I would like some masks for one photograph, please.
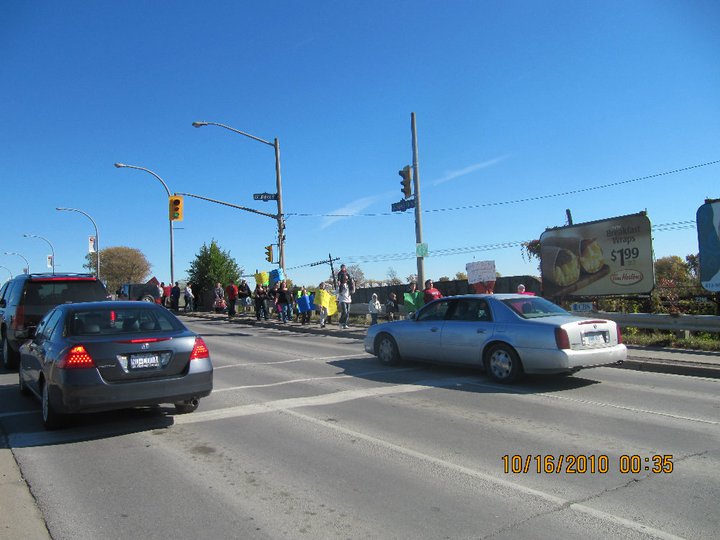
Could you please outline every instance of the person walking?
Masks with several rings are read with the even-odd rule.
[[[163,282],[161,282],[162,293],[161,300],[161,305],[167,308],[168,306],[169,300],[171,293],[172,287],[169,285],[167,285]]]
[[[238,287],[238,312],[246,312],[248,307],[251,305],[251,300],[252,292],[246,280],[242,279]]]
[[[399,306],[397,300],[396,294],[393,292],[391,292],[386,303],[386,312],[388,321],[394,321],[398,312],[399,314]]]
[[[277,296],[277,302],[280,315],[280,320],[284,323],[290,322],[292,319],[292,299],[291,292],[288,290],[286,282],[282,281],[279,285]]]
[[[226,286],[225,290],[228,300],[227,299],[228,307],[228,320],[235,316],[236,312],[236,305],[238,297],[238,288],[232,279],[229,284]]]
[[[435,288],[432,280],[428,279],[425,283],[425,288],[423,292],[424,296],[424,303],[426,304],[436,299],[443,298],[443,296],[439,290]]]
[[[338,290],[338,299],[341,309],[341,313],[339,323],[340,328],[344,329],[348,328],[349,315],[350,305],[352,301],[351,296],[350,287],[347,276],[342,275]]]
[[[179,286],[179,282],[176,281],[174,285],[171,290],[170,301],[170,309],[177,312],[179,308],[179,300],[181,292]]]
[[[373,293],[370,301],[368,304],[368,309],[371,316],[371,325],[377,324],[378,320],[378,316],[381,311],[382,307],[377,294]]]
[[[192,289],[192,283],[188,282],[185,288],[184,294],[185,306],[185,312],[192,312],[194,309],[194,295]]]
[[[225,310],[226,306],[224,298],[224,291],[222,285],[218,282],[215,287],[213,291],[214,298],[213,299],[213,308],[216,313],[221,313]]]
[[[268,296],[267,290],[263,284],[257,283],[254,293],[255,313],[257,321],[261,321],[261,317],[267,321],[268,319],[268,313],[266,303]]]
[[[322,305],[316,304],[319,308],[319,323],[321,328],[324,328],[326,325],[326,321],[328,317],[328,311],[327,307]],[[321,282],[318,286],[318,291],[315,295],[316,301],[321,295],[320,291],[327,291],[327,287],[325,282]]]

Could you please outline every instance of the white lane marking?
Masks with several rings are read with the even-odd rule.
[[[590,515],[642,533],[669,540],[676,540],[681,538],[666,532],[617,516],[532,488],[516,484],[507,480],[403,447],[381,439],[308,416],[290,409],[302,407],[333,404],[367,397],[416,392],[440,386],[437,382],[431,386],[425,386],[417,383],[357,390],[351,390],[318,396],[299,398],[294,398],[241,406],[211,411],[195,412],[191,415],[174,416],[175,424],[187,424],[273,412],[283,412],[304,420],[389,449],[402,454],[438,465],[472,477],[528,495],[539,498],[557,506],[557,510],[568,508],[574,511]],[[442,386],[454,386],[468,382],[466,378],[445,380]]]
[[[247,367],[279,364],[299,362],[311,360],[316,361],[321,361],[321,362],[340,359],[364,357],[372,357],[367,353],[360,353],[362,354],[342,355],[323,357],[315,357],[311,356],[284,360],[265,362],[250,362],[238,364],[233,364],[218,366],[213,366],[214,370],[238,367]]]
[[[665,412],[637,408],[629,406],[588,400],[558,395],[537,393],[515,388],[512,393],[521,394],[530,397],[561,400],[566,401],[599,407],[604,407],[617,409],[637,413],[641,413],[670,418],[678,420],[689,421],[713,425],[720,425],[720,421],[679,415]],[[497,389],[497,387],[492,385],[475,382],[471,382],[470,385]]]
[[[286,410],[282,412],[325,428],[337,431],[355,439],[361,439],[372,444],[383,447],[392,451],[454,471],[495,485],[499,485],[520,493],[536,497],[558,506],[557,510],[561,510],[566,507],[572,510],[592,516],[599,519],[611,522],[629,529],[659,538],[670,540],[681,540],[682,538],[658,529],[599,510],[535,489],[517,484],[495,476],[422,453],[384,440],[331,423],[291,410]]]
[[[196,423],[206,421],[238,417],[290,409],[299,407],[329,405],[370,397],[423,391],[430,388],[460,384],[457,379],[448,380],[442,385],[438,384],[426,385],[420,382],[416,383],[340,391],[316,396],[290,398],[232,407],[208,411],[195,412],[190,415],[178,415],[174,417],[175,424]]]
[[[414,368],[401,368],[403,369],[387,370],[387,369],[379,371],[361,373],[350,375],[345,375],[345,374],[320,377],[303,378],[299,379],[287,380],[271,383],[252,385],[237,386],[215,389],[213,389],[213,393],[246,389],[263,388],[279,386],[289,384],[318,381],[322,380],[351,378],[362,377],[380,374],[397,373],[397,372],[412,371]]]

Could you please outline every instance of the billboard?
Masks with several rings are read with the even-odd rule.
[[[702,285],[706,290],[715,292],[720,291],[720,200],[712,201],[707,200],[696,212],[700,266],[700,280]]]
[[[540,237],[541,249],[541,271],[544,296],[593,296],[648,293],[654,288],[654,272],[652,251],[651,225],[646,213],[630,215],[546,230]]]

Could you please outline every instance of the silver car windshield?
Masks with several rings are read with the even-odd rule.
[[[180,322],[170,313],[163,309],[109,309],[72,312],[67,322],[67,334],[73,336],[102,335],[117,335],[146,334],[150,332],[176,331],[184,328]]]
[[[559,306],[541,297],[526,296],[522,298],[505,299],[501,301],[510,308],[514,312],[520,316],[527,319],[537,318],[560,315],[568,315],[569,313]]]

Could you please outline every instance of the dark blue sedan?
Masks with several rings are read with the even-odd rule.
[[[212,393],[213,369],[208,349],[202,338],[189,330],[170,312],[159,305],[141,302],[93,302],[61,305],[52,310],[40,321],[33,338],[22,346],[19,370],[19,389],[24,394],[34,394],[42,401],[42,418],[46,428],[51,429],[61,426],[66,414],[104,411],[172,402],[179,413],[189,413],[197,408],[199,399]]]

